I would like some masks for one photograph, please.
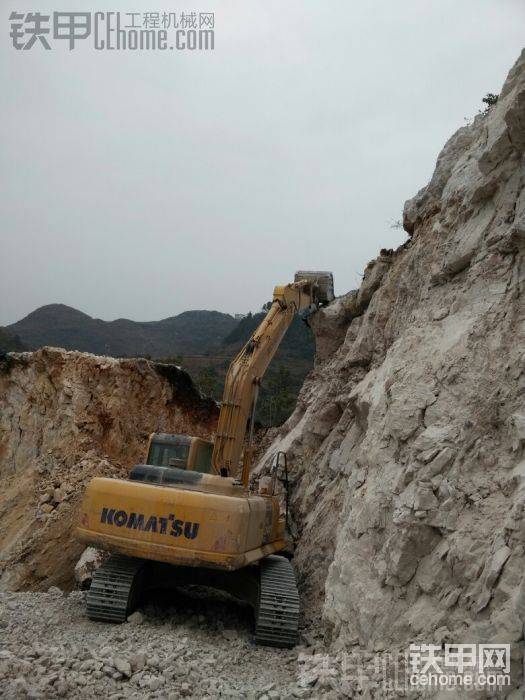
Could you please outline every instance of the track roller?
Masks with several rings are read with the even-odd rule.
[[[293,568],[288,560],[281,556],[271,555],[262,560],[260,566],[260,591],[258,603],[255,612],[256,621],[255,632],[255,640],[257,644],[270,646],[291,648],[297,644],[298,639],[299,597]]]
[[[143,577],[146,563],[144,560],[119,556],[113,556],[101,565],[94,574],[90,588],[87,593],[87,614],[90,619],[111,622],[121,623],[126,621],[127,617],[133,610],[137,603],[141,593]]]

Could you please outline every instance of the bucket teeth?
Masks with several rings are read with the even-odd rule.
[[[333,275],[331,272],[323,271],[299,271],[295,273],[294,282],[305,280],[309,281],[314,287],[316,303],[328,303],[334,300],[334,290]]]

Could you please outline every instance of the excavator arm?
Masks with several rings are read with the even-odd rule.
[[[236,475],[243,454],[242,482],[247,487],[252,454],[252,443],[255,409],[259,388],[262,378],[295,314],[308,309],[316,310],[320,304],[329,302],[334,298],[332,273],[323,272],[297,272],[293,283],[275,287],[272,304],[266,316],[231,364],[226,379],[212,458],[213,469],[220,475]],[[250,431],[248,444],[245,448],[245,438],[249,426]]]

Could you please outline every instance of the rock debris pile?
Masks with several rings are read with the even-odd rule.
[[[98,696],[110,698],[155,698],[159,699],[236,697],[270,700],[287,696],[291,698],[311,697],[311,679],[302,686],[296,672],[299,650],[288,651],[264,649],[253,645],[248,614],[234,605],[221,602],[178,601],[175,605],[164,599],[162,605],[150,603],[130,617],[129,624],[117,625],[92,622],[85,617],[84,592],[77,591],[64,595],[59,589],[51,588],[49,593],[0,593],[0,622],[2,642],[0,652],[0,694],[6,698],[92,698]]]

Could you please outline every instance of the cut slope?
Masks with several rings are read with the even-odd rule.
[[[48,348],[33,353],[11,354],[0,360],[0,530],[0,587],[14,589],[26,588],[41,589],[51,585],[70,586],[73,580],[73,567],[83,547],[74,540],[74,528],[77,521],[77,507],[87,481],[95,475],[122,476],[143,457],[148,436],[154,430],[208,437],[214,428],[218,412],[216,404],[198,393],[187,374],[175,367],[141,360],[120,360]]]

